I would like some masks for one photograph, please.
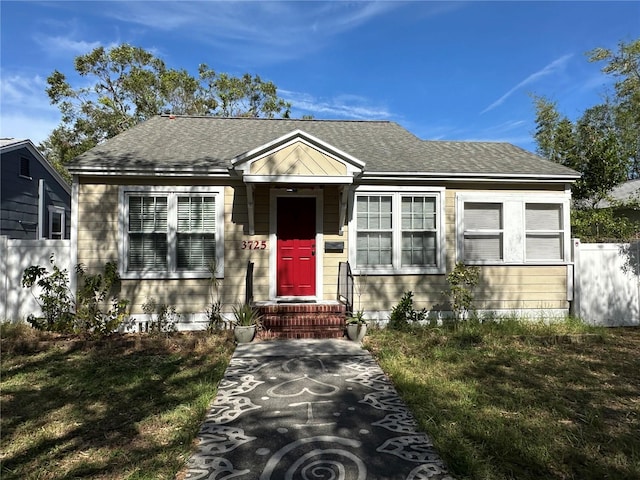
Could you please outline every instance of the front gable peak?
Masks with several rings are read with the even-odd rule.
[[[233,159],[232,164],[232,169],[241,176],[246,183],[293,183],[334,184],[352,184],[354,178],[362,173],[365,163],[343,151],[299,129],[291,132],[273,141],[258,147]]]

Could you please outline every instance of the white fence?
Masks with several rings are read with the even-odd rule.
[[[0,321],[6,320],[13,321],[24,320],[30,314],[40,315],[41,310],[30,289],[23,288],[21,283],[23,271],[31,265],[40,265],[51,270],[50,255],[54,254],[56,263],[60,268],[70,270],[70,240],[19,240],[9,239],[5,236],[0,236]],[[33,289],[37,296],[38,290]]]
[[[574,313],[590,324],[610,326],[640,326],[640,241],[629,244],[584,244],[574,239],[573,248],[575,269],[574,288]]]

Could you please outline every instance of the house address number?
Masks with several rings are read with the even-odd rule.
[[[259,241],[257,240],[253,241],[249,240],[250,241],[243,240],[242,243],[242,249],[245,250],[247,249],[252,250],[265,250],[267,246],[267,244],[266,240]]]

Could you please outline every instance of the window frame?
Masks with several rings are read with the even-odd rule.
[[[446,272],[445,215],[444,209],[445,187],[407,187],[403,188],[384,186],[375,187],[367,186],[356,188],[351,196],[349,222],[349,259],[354,275],[392,275],[415,274],[442,274]],[[390,196],[392,200],[391,214],[392,218],[392,262],[390,266],[383,265],[361,266],[357,264],[357,241],[358,237],[357,214],[357,199],[364,196]],[[435,256],[436,266],[429,265],[419,266],[414,265],[402,266],[402,240],[403,232],[417,232],[413,229],[402,230],[402,197],[418,197],[433,198],[435,202],[435,229],[424,228],[423,232],[435,230],[436,251]]]
[[[456,256],[458,260],[470,265],[565,265],[570,263],[570,193],[542,193],[520,194],[496,193],[488,192],[460,192],[456,194]],[[464,205],[468,203],[502,203],[503,219],[503,251],[502,260],[466,260],[464,254]],[[563,230],[555,232],[562,234],[562,259],[526,259],[526,238],[528,231],[526,227],[526,206],[534,204],[553,205],[560,205]]]
[[[502,262],[505,257],[505,213],[504,204],[500,202],[488,201],[465,201],[462,206],[463,212],[466,213],[466,204],[487,205],[499,205],[500,225],[501,223],[500,229],[490,228],[465,229],[462,233],[462,247],[464,251],[465,240],[468,236],[483,237],[487,238],[498,237],[501,249],[498,259],[485,260],[488,262]],[[483,262],[483,260],[469,260],[464,257],[464,261],[470,263]]]
[[[19,177],[25,179],[32,180],[33,178],[31,174],[31,159],[28,157],[24,156],[20,156],[19,159]],[[23,166],[26,165],[26,171],[27,169],[26,175],[23,171]]]
[[[216,250],[215,255],[217,267],[216,278],[224,278],[224,186],[165,187],[161,186],[128,186],[119,188],[119,272],[122,279],[168,279],[209,278],[211,273],[207,270],[177,270],[177,240],[178,228],[177,221],[178,197],[196,197],[211,196],[215,198],[215,238]],[[140,270],[128,271],[129,245],[129,200],[130,196],[167,196],[167,270]]]
[[[66,215],[65,208],[60,206],[48,205],[48,233],[47,237],[50,239],[59,239],[52,236],[56,233],[60,235],[60,239],[65,239],[66,229]],[[60,215],[60,232],[53,232],[53,223],[54,215],[58,214]]]
[[[528,261],[527,254],[527,245],[530,235],[535,235],[551,237],[560,237],[561,243],[561,251],[564,255],[565,245],[567,241],[564,235],[565,230],[567,230],[567,224],[565,223],[564,212],[564,205],[553,202],[524,202],[524,247],[525,261],[534,262],[538,262],[542,261],[547,262],[554,262],[563,261],[563,259],[555,259],[551,258],[547,259],[541,258],[534,258]],[[531,229],[527,228],[527,207],[530,205],[559,205],[561,210],[560,213],[560,218],[561,228],[557,229]]]

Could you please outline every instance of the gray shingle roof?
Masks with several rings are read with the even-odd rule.
[[[507,143],[432,141],[421,140],[397,124],[386,121],[357,121],[234,118],[178,116],[172,118],[163,114],[134,127],[79,156],[69,165],[72,172],[104,170],[134,172],[176,170],[206,172],[229,168],[234,158],[299,129],[341,150],[365,163],[365,173],[397,173],[473,175],[545,176],[575,178],[578,174],[572,170]]]
[[[595,206],[598,208],[605,208],[611,206],[611,201],[623,203],[640,199],[640,179],[635,179],[620,184],[613,188],[608,194],[609,199],[602,200]]]

